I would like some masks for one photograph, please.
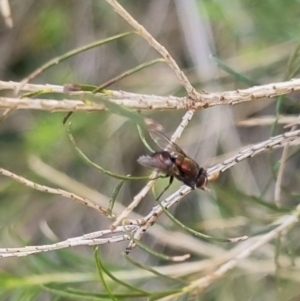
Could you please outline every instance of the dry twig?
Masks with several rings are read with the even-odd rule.
[[[289,94],[300,89],[300,79],[294,79],[289,81],[275,83],[244,89],[224,92],[220,92],[201,94],[201,97],[192,100],[188,97],[161,96],[130,93],[123,91],[116,91],[108,90],[107,95],[99,93],[99,103],[94,103],[89,100],[90,93],[86,92],[70,92],[71,95],[82,95],[88,99],[88,103],[78,100],[66,100],[36,99],[26,98],[22,99],[9,97],[0,97],[0,109],[34,109],[48,111],[100,111],[106,109],[101,103],[101,98],[108,99],[113,102],[130,109],[149,110],[164,109],[187,110],[199,110],[219,105],[233,105],[245,102],[266,98],[270,98]],[[46,92],[64,93],[62,86],[46,85],[36,85],[28,84],[23,87],[24,91],[37,91],[44,90]],[[0,89],[13,89],[18,87],[19,83],[0,81]],[[97,99],[97,95],[93,95],[92,99]]]
[[[288,153],[289,147],[289,143],[288,143],[286,144],[285,144],[283,149],[281,158],[280,162],[280,166],[277,175],[277,180],[275,185],[274,200],[278,207],[282,206],[281,205],[280,199],[281,195],[281,187],[283,176],[285,164]],[[291,129],[290,131],[296,131],[294,130],[298,127],[294,125]],[[300,116],[298,116],[298,123],[300,119]]]
[[[51,194],[59,195],[76,201],[94,209],[103,214],[106,215],[106,209],[102,207],[96,203],[86,198],[81,197],[75,194],[61,189],[48,187],[48,186],[38,184],[14,173],[2,168],[0,168],[0,174],[9,177],[18,182],[36,190]]]

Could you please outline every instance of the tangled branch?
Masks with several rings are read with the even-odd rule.
[[[43,252],[80,245],[91,245],[102,244],[127,240],[131,240],[127,248],[128,253],[135,245],[135,241],[140,240],[149,227],[156,223],[157,219],[161,216],[165,209],[168,210],[175,204],[179,202],[182,198],[191,192],[191,188],[183,185],[180,189],[168,197],[155,207],[144,217],[140,219],[124,221],[130,225],[116,226],[112,229],[95,232],[78,237],[72,238],[52,245],[40,246],[33,246],[21,248],[2,248],[0,251],[2,257],[17,256],[24,256],[39,252]],[[236,155],[208,169],[208,178],[214,178],[216,173],[223,172],[229,168],[242,161],[278,146],[283,146],[300,137],[300,130],[297,130],[279,135],[257,144],[240,152]],[[6,170],[0,168],[0,173],[5,176],[9,177],[31,188],[48,193],[61,195],[84,204],[105,214],[106,210],[93,202],[87,199],[61,189],[57,189],[38,184],[24,178]],[[288,227],[292,222],[286,223],[280,220],[278,228],[284,227]],[[99,236],[111,234],[111,238],[97,239]],[[242,237],[231,242],[236,242],[246,239]],[[297,219],[293,218],[288,220],[296,223]],[[275,228],[271,233],[279,233]],[[126,234],[118,235],[114,235],[123,232]],[[297,217],[299,212],[298,208],[296,211]],[[291,215],[296,217],[295,213]]]
[[[289,94],[300,90],[300,79],[295,79],[237,90],[222,92],[197,92],[167,50],[115,0],[106,0],[121,17],[129,23],[148,44],[157,51],[175,74],[188,94],[183,97],[150,95],[131,93],[124,91],[102,90],[97,93],[85,91],[65,91],[64,86],[52,85],[38,85],[29,83],[35,76],[41,73],[44,69],[34,72],[20,83],[0,81],[0,90],[9,90],[13,92],[18,91],[22,93],[31,92],[27,97],[5,96],[0,96],[0,109],[6,110],[2,116],[2,121],[12,110],[39,110],[52,112],[61,111],[71,112],[90,111],[101,111],[108,110],[103,99],[133,110],[156,110],[169,109],[186,111],[171,140],[176,142],[192,118],[195,111],[221,105],[231,105]],[[40,246],[28,246],[17,248],[0,248],[0,257],[18,257],[70,247],[86,245],[96,245],[126,241],[130,241],[125,251],[130,252],[142,238],[146,231],[155,224],[161,215],[191,192],[191,187],[184,186],[157,205],[143,217],[132,219],[127,218],[146,195],[154,184],[156,180],[150,180],[133,199],[131,203],[119,215],[109,215],[114,221],[110,229],[98,231],[52,244]],[[186,288],[187,292],[195,289],[207,287],[231,269],[238,265],[241,259],[247,258],[253,252],[285,231],[298,222],[300,213],[299,205],[295,211],[275,222],[276,226],[266,234],[251,239],[251,246],[246,242],[240,244],[240,252],[232,255],[232,257],[224,259],[216,270],[199,279],[192,282]],[[209,181],[215,178],[220,174],[240,162],[276,147],[286,146],[300,137],[300,130],[294,130],[261,142],[241,151],[230,158],[207,169]],[[4,169],[0,168],[1,174],[29,187],[47,193],[56,194],[88,206],[108,217],[107,210],[93,201],[68,191],[39,184]],[[72,99],[66,99],[60,100],[43,98],[43,94],[56,93]],[[229,239],[225,241],[237,243],[247,239],[249,237],[243,236],[237,238]],[[151,177],[156,177],[158,173],[154,172]],[[31,98],[31,96],[39,96],[39,98]],[[278,186],[282,183],[280,179]]]

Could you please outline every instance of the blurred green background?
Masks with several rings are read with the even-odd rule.
[[[198,91],[204,90],[212,92],[246,88],[255,85],[283,81],[297,76],[300,63],[298,52],[300,25],[300,4],[298,0],[232,1],[163,0],[119,1],[170,53]],[[0,79],[4,81],[19,81],[47,61],[70,50],[133,29],[104,1],[10,0],[14,28],[9,30],[0,19]],[[87,187],[100,194],[95,197],[107,202],[118,181],[100,173],[80,159],[68,140],[62,121],[66,113],[20,110],[12,113],[0,126],[0,166],[39,183],[87,195]],[[216,183],[210,185],[211,192],[193,191],[171,211],[184,224],[210,235],[229,237],[255,234],[264,230],[284,212],[274,206],[274,190],[281,148],[241,163],[223,174]],[[67,199],[32,190],[8,178],[0,176],[0,247],[10,247],[47,244],[107,228],[112,223],[91,209]],[[85,300],[89,293],[105,292],[97,273],[92,247],[77,247],[71,249],[56,251],[26,257],[0,259],[0,300]],[[220,106],[197,112],[178,143],[182,148],[202,166],[208,167],[222,160],[224,154],[232,155],[244,146],[264,140],[283,131],[282,126],[272,122],[267,125],[238,126],[237,122],[252,117],[287,115],[297,116],[299,110],[298,93],[276,99],[265,99],[233,106]],[[203,292],[180,296],[175,300],[299,300],[299,235],[297,226],[277,241],[264,246],[246,262]],[[77,113],[72,116],[72,131],[79,147],[96,163],[119,174],[147,175],[148,171],[137,164],[136,158],[148,152],[139,138],[136,127],[125,118],[108,113]],[[140,36],[131,35],[80,54],[58,64],[36,78],[33,83],[63,85],[69,83],[98,85],[127,70],[160,56]],[[190,262],[196,265],[210,258],[218,259],[234,245],[203,241],[187,234],[163,215],[158,223],[168,231],[144,236],[142,241],[154,250],[170,255],[191,254]],[[106,266],[120,278],[148,291],[165,291],[180,286],[176,281],[153,275],[144,278],[144,271],[129,263],[122,254],[128,242],[99,246],[100,256]],[[114,84],[111,89],[145,94],[182,96],[186,94],[168,65],[156,64]],[[282,185],[282,205],[292,210],[299,201],[299,146],[290,149]],[[143,264],[168,268],[165,273],[175,278],[182,270],[182,280],[191,281],[209,273],[210,269],[184,270],[184,265],[161,261],[136,247],[130,256]],[[166,135],[171,136],[185,112],[168,110],[142,112],[164,125]],[[117,201],[126,207],[147,181],[129,181],[123,186]],[[151,192],[135,211],[145,216],[156,204]],[[47,172],[35,163],[36,157],[59,172],[59,176]],[[159,180],[155,188],[160,192],[169,180]],[[65,181],[64,175],[86,186],[81,189],[76,183]],[[83,294],[66,292],[68,287],[80,289]],[[182,184],[176,181],[167,194],[177,189]],[[0,96],[12,96],[12,92],[2,90]],[[46,98],[59,99],[63,96],[52,94]],[[116,292],[122,291],[119,285],[111,284]],[[65,296],[48,288],[58,288]],[[125,296],[128,301],[134,297]],[[144,296],[136,300],[146,300]]]

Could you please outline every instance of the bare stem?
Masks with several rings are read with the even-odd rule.
[[[275,83],[253,87],[246,89],[223,92],[201,94],[201,97],[197,98],[167,96],[149,95],[131,93],[124,91],[120,91],[106,90],[99,94],[94,95],[93,99],[99,98],[99,104],[92,102],[89,98],[90,92],[70,92],[69,94],[78,96],[82,95],[89,101],[86,103],[79,100],[66,100],[36,99],[26,98],[22,99],[9,97],[0,97],[0,109],[31,109],[49,111],[87,111],[91,110],[95,111],[104,110],[105,108],[101,103],[101,98],[108,99],[113,102],[131,109],[148,110],[175,109],[173,110],[199,110],[219,105],[235,105],[244,102],[252,101],[260,99],[276,97],[282,95],[286,95],[300,90],[300,78],[288,81]],[[39,85],[25,84],[22,91],[44,91],[44,93],[64,93],[63,86],[47,85]],[[19,85],[19,83],[13,82],[8,82],[0,81],[0,90],[4,89],[15,90]]]
[[[73,193],[60,189],[56,188],[52,188],[47,186],[36,183],[14,173],[2,168],[0,168],[0,174],[11,178],[12,179],[29,187],[46,193],[58,195],[74,200],[87,206],[97,210],[99,212],[107,216],[106,209],[102,207],[96,203],[86,198],[81,197]]]
[[[277,176],[277,180],[275,186],[274,200],[278,207],[282,206],[281,205],[281,186],[284,172],[285,164],[288,153],[289,147],[289,143],[287,143],[286,145],[285,143],[283,150],[280,162],[280,165]],[[298,128],[294,125],[291,129],[290,132],[295,131],[296,128]],[[300,116],[298,116],[298,123],[300,119]]]

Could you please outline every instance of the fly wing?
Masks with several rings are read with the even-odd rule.
[[[147,168],[158,171],[167,175],[171,175],[178,176],[180,173],[177,167],[172,161],[169,153],[167,152],[157,152],[149,156],[142,156],[138,158],[137,162]]]
[[[167,169],[164,163],[160,161],[154,159],[153,157],[149,156],[140,156],[137,160],[138,163],[147,168],[154,170],[165,170]]]
[[[157,131],[149,131],[151,137],[161,149],[170,152],[175,157],[181,156],[186,157],[188,157],[184,152],[178,145],[174,143],[161,132]]]

